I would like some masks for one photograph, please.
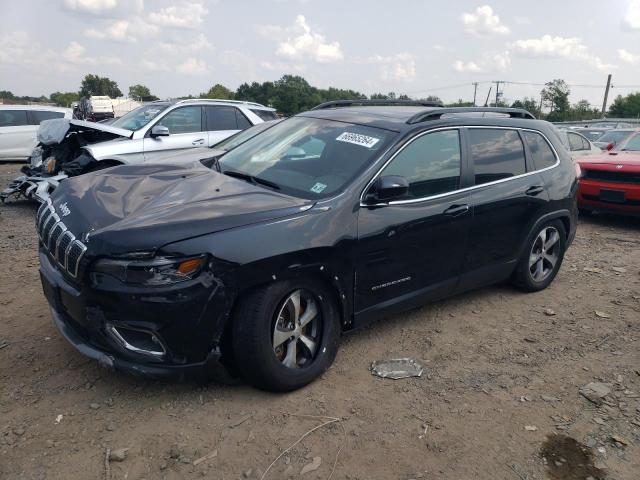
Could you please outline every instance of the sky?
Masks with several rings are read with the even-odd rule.
[[[483,1],[397,0],[255,0],[0,0],[0,90],[9,90],[18,95],[48,95],[55,91],[77,91],[84,74],[93,73],[114,79],[126,95],[129,85],[144,84],[158,97],[167,98],[202,93],[218,82],[232,89],[245,82],[275,80],[288,73],[304,76],[313,86],[350,88],[367,94],[392,91],[418,97],[437,95],[445,101],[473,100],[474,82],[478,82],[478,103],[483,103],[492,81],[501,80],[503,99],[510,101],[527,96],[539,98],[541,84],[559,77],[571,85],[571,101],[586,99],[595,106],[601,107],[607,75],[613,74],[611,97],[640,90],[640,0],[487,0]]]

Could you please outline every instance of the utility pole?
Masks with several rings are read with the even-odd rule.
[[[495,104],[496,108],[498,106],[499,94],[499,87],[501,82],[500,81],[496,81],[496,91]]]
[[[492,86],[491,86],[488,92],[485,102],[484,107],[487,107],[488,105],[488,104],[492,89]]]
[[[602,109],[602,115],[603,119],[605,117],[608,98],[609,90],[610,90],[612,74],[609,74],[607,80],[605,91],[603,104]]]
[[[473,102],[474,108],[476,105],[476,99],[478,84],[478,82],[473,82],[474,88],[474,93]]]

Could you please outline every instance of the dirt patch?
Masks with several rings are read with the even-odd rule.
[[[540,453],[543,459],[547,461],[549,475],[552,480],[606,480],[606,473],[602,470],[594,466],[594,456],[591,449],[572,438],[564,435],[550,435],[544,443]]]
[[[104,480],[106,451],[127,450],[124,460],[110,462],[111,480],[243,479],[259,478],[275,458],[307,432],[333,417],[341,420],[311,432],[272,466],[265,480],[327,479],[335,464],[334,480],[399,480],[418,479],[459,480],[543,480],[549,474],[539,449],[549,434],[567,435],[592,449],[596,468],[605,468],[613,480],[637,480],[640,465],[640,220],[595,215],[582,221],[575,240],[554,283],[542,293],[524,294],[507,285],[496,285],[407,312],[344,337],[334,366],[317,381],[303,389],[286,395],[267,394],[243,385],[230,387],[150,382],[105,370],[70,347],[54,328],[39,282],[33,205],[20,202],[0,206],[0,480]],[[373,360],[413,357],[425,368],[421,377],[400,380],[380,379],[369,372]],[[608,388],[595,404],[579,392],[592,382],[605,384]],[[0,186],[16,176],[18,165],[0,165]]]

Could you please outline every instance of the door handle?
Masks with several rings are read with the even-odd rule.
[[[469,206],[465,204],[466,205],[453,205],[445,210],[442,214],[453,217],[461,215],[469,211]]]
[[[199,139],[192,141],[192,145],[203,145],[204,143],[204,139]]]
[[[525,192],[526,195],[531,196],[535,196],[543,192],[544,191],[544,187],[540,186],[530,186]]]

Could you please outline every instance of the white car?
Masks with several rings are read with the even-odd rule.
[[[572,159],[575,161],[576,158],[592,155],[598,155],[602,153],[602,151],[599,147],[589,140],[583,135],[569,129],[559,129],[561,142],[566,146],[570,153]]]
[[[0,105],[0,161],[24,161],[28,160],[37,143],[37,132],[41,121],[56,118],[72,119],[72,110],[67,108],[29,105]]]

